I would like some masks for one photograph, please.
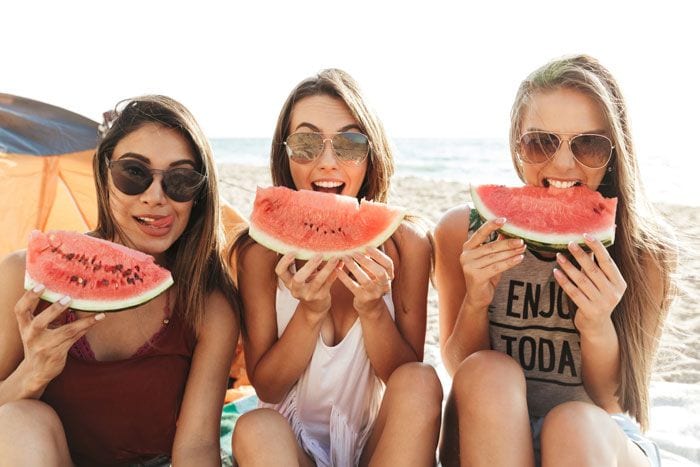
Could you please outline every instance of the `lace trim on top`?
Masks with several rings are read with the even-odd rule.
[[[171,315],[169,293],[166,292],[166,303],[164,309],[164,315],[163,324],[159,330],[139,348],[130,358],[138,357],[144,354],[152,348],[153,344],[157,343],[165,332],[170,321]],[[73,344],[69,351],[70,355],[75,358],[86,361],[97,361],[94,353],[84,334]],[[68,309],[66,316],[65,325],[77,320],[78,318],[73,309]]]

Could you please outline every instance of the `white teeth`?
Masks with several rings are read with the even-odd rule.
[[[554,187],[557,188],[569,188],[574,186],[578,182],[572,181],[563,181],[548,179],[549,184]]]
[[[156,221],[155,220],[154,218],[146,217],[137,217],[138,220],[149,223],[152,222]]]
[[[317,181],[313,184],[319,187],[326,188],[335,188],[340,186],[344,184],[342,182],[334,181]]]

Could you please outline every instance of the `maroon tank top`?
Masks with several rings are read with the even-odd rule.
[[[123,360],[102,362],[95,359],[87,341],[83,338],[75,344],[69,353],[64,371],[50,382],[41,398],[55,410],[62,421],[72,458],[77,465],[110,466],[139,462],[161,455],[170,456],[179,412],[196,340],[194,335],[177,316],[172,316],[157,333],[132,356]],[[67,320],[76,319],[69,312]]]

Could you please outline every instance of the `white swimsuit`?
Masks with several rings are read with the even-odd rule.
[[[375,374],[365,349],[359,317],[343,339],[336,346],[329,346],[324,342],[320,333],[309,365],[283,400],[277,404],[260,403],[261,407],[273,408],[288,419],[301,446],[315,461],[317,466],[341,467],[358,465],[361,454],[379,410],[385,385]],[[281,336],[299,304],[280,280],[277,290],[276,303],[278,337]],[[390,295],[383,296],[393,320],[394,308]]]

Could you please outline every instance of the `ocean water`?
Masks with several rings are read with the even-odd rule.
[[[463,139],[451,138],[445,139],[425,138],[405,139],[394,140],[397,176],[413,176],[436,181],[444,180],[470,184],[492,183],[516,186],[521,184],[511,163],[507,141],[499,139]],[[689,162],[678,158],[674,159],[641,155],[639,163],[643,182],[650,199],[655,202],[693,206],[700,206],[700,190],[696,181],[691,180],[699,171],[700,167],[688,168]],[[267,166],[269,162],[270,138],[229,138],[211,140],[217,162],[259,166]],[[696,160],[690,165],[698,165]]]

